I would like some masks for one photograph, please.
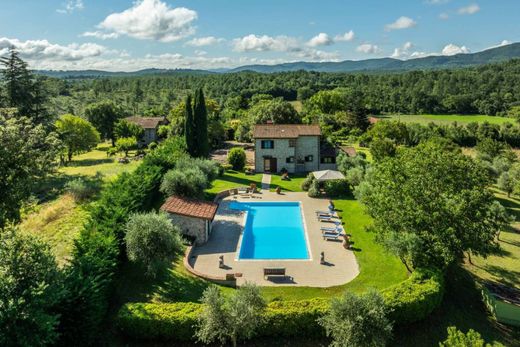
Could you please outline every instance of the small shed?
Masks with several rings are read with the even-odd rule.
[[[182,234],[194,240],[195,244],[203,244],[208,241],[211,230],[211,224],[218,208],[218,204],[201,200],[173,196],[168,198],[162,206],[161,210],[167,213],[173,224],[177,225],[181,230]]]

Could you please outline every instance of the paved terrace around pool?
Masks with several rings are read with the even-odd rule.
[[[213,223],[213,228],[209,240],[206,244],[195,247],[189,260],[191,265],[197,272],[210,276],[224,276],[228,273],[233,274],[239,273],[243,275],[237,278],[237,285],[242,285],[246,280],[264,286],[298,286],[327,287],[345,284],[355,278],[359,273],[359,268],[353,252],[344,248],[341,241],[324,241],[320,230],[320,226],[333,226],[333,224],[317,221],[315,210],[328,210],[328,200],[308,198],[307,193],[286,192],[280,195],[263,189],[261,194],[254,194],[255,198],[245,198],[238,196],[225,198],[221,202]],[[238,260],[239,245],[244,223],[244,212],[229,209],[230,201],[301,201],[311,260]],[[276,278],[264,279],[263,272],[263,267],[286,267],[286,274],[292,279],[284,279]],[[219,255],[224,255],[225,269],[219,269]],[[320,265],[320,254],[323,250],[325,254],[326,265]]]

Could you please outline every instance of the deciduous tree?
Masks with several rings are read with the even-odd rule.
[[[73,115],[68,114],[62,116],[57,120],[55,125],[62,141],[66,148],[66,154],[69,162],[71,161],[73,155],[88,151],[95,147],[100,141],[100,135],[91,123],[84,119]]]
[[[124,113],[122,109],[110,101],[103,101],[101,102],[95,103],[88,106],[85,110],[85,115],[90,122],[96,127],[100,134],[103,139],[110,139],[112,142],[113,147],[115,144],[116,137],[114,133],[114,127],[116,123],[119,119],[123,117]]]

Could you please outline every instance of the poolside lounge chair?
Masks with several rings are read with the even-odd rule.
[[[328,216],[322,215],[318,215],[318,218],[320,222],[337,222],[336,216],[331,216],[333,215]]]
[[[241,187],[237,189],[238,194],[248,194],[249,192],[248,188],[244,187]]]
[[[315,211],[317,215],[334,216],[335,216],[335,212],[333,211]]]
[[[339,225],[335,227],[322,227],[319,229],[323,232],[341,232],[343,231],[341,227]]]
[[[342,235],[339,233],[334,233],[326,232],[322,234],[324,240],[337,240]]]
[[[271,267],[267,267],[263,269],[264,275],[264,279],[266,279],[270,277],[283,277],[283,278],[287,277],[286,273],[286,269],[284,268]]]

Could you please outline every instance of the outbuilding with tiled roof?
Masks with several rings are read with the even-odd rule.
[[[208,240],[211,229],[211,224],[218,208],[218,204],[212,202],[175,196],[170,196],[161,207],[161,210],[167,213],[172,223],[180,228],[183,235],[192,240],[197,244],[203,244]]]

